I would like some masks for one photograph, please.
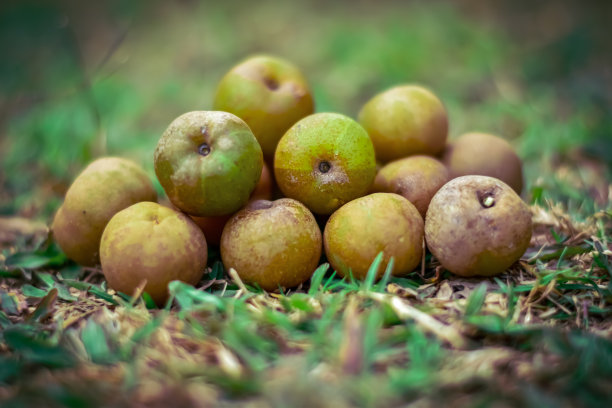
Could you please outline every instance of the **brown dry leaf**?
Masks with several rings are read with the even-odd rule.
[[[450,300],[453,296],[453,289],[447,280],[444,281],[442,281],[437,292],[435,296],[435,298],[442,300]]]
[[[175,381],[170,382],[166,379],[155,380],[147,379],[136,388],[131,404],[136,407],[158,408],[174,407],[197,408],[204,408],[217,406],[220,396],[216,388],[200,382],[191,381],[187,382]]]
[[[22,217],[0,217],[0,245],[9,245],[14,243],[20,238],[25,238],[29,240],[36,237],[42,238],[48,234],[49,230],[46,224],[41,222]]]
[[[439,378],[441,383],[448,386],[465,384],[477,378],[487,380],[494,377],[499,370],[517,358],[518,352],[509,348],[499,347],[491,347],[476,350],[464,351],[457,351],[453,352],[453,358],[447,359],[450,363],[442,368]]]
[[[437,292],[438,288],[436,285],[437,280],[436,282],[429,283],[422,285],[417,289],[418,293],[418,297],[422,299],[429,298],[431,297]]]
[[[499,286],[487,278],[468,278],[454,277],[451,283],[454,292],[453,299],[466,299],[470,296],[474,289],[483,284],[487,286],[487,291],[495,290]]]
[[[395,295],[406,298],[410,298],[419,299],[419,292],[407,287],[403,287],[395,283],[391,283],[387,285],[386,289],[389,294]]]
[[[501,316],[505,316],[508,310],[507,305],[507,297],[505,294],[488,292],[485,296],[485,299],[482,308],[483,311]]]
[[[254,407],[319,407],[342,408],[354,406],[344,398],[339,390],[343,380],[351,381],[353,377],[349,377],[342,373],[338,368],[323,362],[320,363],[312,369],[309,369],[309,364],[304,355],[289,355],[281,359],[264,374],[263,393],[268,401],[257,404],[247,405]]]
[[[564,210],[560,204],[555,204],[548,202],[548,209],[535,204],[530,207],[532,213],[533,229],[533,234],[530,246],[554,245],[558,243],[550,232],[551,228],[558,234],[567,236],[566,245],[574,245],[597,233],[597,228],[594,222],[587,221],[582,223],[576,221]]]

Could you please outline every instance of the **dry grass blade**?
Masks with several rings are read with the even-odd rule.
[[[363,326],[360,314],[357,307],[357,302],[355,297],[351,297],[348,305],[344,313],[343,326],[343,339],[339,351],[339,363],[343,372],[350,375],[356,375],[362,372],[364,365],[364,337]]]
[[[467,341],[461,333],[455,328],[449,325],[446,325],[430,315],[415,308],[406,301],[398,297],[373,293],[368,296],[379,302],[388,304],[401,320],[413,319],[421,328],[435,335],[455,348],[460,349],[464,349],[467,345]]]
[[[239,288],[243,295],[249,292],[248,288],[246,286],[240,278],[237,272],[234,268],[229,268],[228,273],[229,275]],[[238,294],[237,292],[236,297],[240,297],[240,296],[239,292]]]
[[[215,350],[216,354],[216,358],[220,367],[225,373],[231,377],[235,378],[239,378],[244,374],[244,370],[238,358],[230,351],[219,341],[217,349]]]

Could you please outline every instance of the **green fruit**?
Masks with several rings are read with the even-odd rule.
[[[245,121],[250,127],[261,146],[264,154],[268,161],[272,159],[278,142],[287,129],[300,119],[314,112],[314,104],[311,92],[305,79],[297,67],[285,60],[275,57],[262,55],[249,58],[243,61],[229,71],[222,79],[218,86],[214,99],[213,105],[214,109],[233,113]]]
[[[383,261],[376,277],[381,278],[391,257],[394,259],[393,275],[400,276],[412,271],[421,261],[423,237],[423,220],[416,208],[402,196],[391,193],[374,193],[349,202],[332,214],[325,227],[324,234],[325,253],[332,267],[342,276],[352,276],[358,279],[364,279],[371,264],[379,252],[383,251]]]
[[[207,245],[204,235],[187,215],[155,203],[143,202],[131,206],[117,213],[109,222],[103,234],[100,246],[100,256],[103,273],[111,288],[132,296],[135,289],[146,279],[145,290],[157,304],[162,304],[168,297],[168,283],[174,280],[178,280],[195,285],[201,278],[205,270],[207,259]]]
[[[372,143],[364,129],[355,121],[343,115],[334,113],[318,113],[302,119],[287,131],[278,144],[274,161],[274,169],[277,185],[286,196],[301,201],[313,212],[321,214],[330,214],[345,203],[366,194],[375,176],[376,168],[374,151]]]
[[[517,194],[521,193],[523,185],[522,162],[510,144],[505,140],[497,136],[484,133],[467,133],[460,136],[449,145],[444,153],[443,161],[447,166],[452,178],[467,175],[482,175],[497,178],[510,185]]]
[[[156,201],[156,194],[148,175],[135,163],[126,159],[114,157],[108,157],[95,160],[84,169],[74,181],[66,193],[64,202],[56,214],[51,228],[55,240],[67,257],[84,266],[95,266],[99,261],[99,252],[100,240],[105,227],[111,217],[119,211],[141,201]]]
[[[380,169],[377,174],[372,189],[377,192],[389,192],[399,194],[409,200],[417,209],[424,219],[430,200],[434,195],[449,179],[448,169],[439,161],[431,157],[417,155],[394,161],[389,163]]]
[[[504,271],[520,258],[528,247],[532,233],[531,214],[529,208],[508,185],[495,178],[483,176],[463,176],[452,180],[442,187],[431,200],[425,222],[425,236],[427,244],[432,253],[446,269],[458,275],[465,276],[481,275],[490,276],[498,274]]]
[[[448,116],[442,103],[432,92],[422,87],[413,85],[404,85],[395,87],[376,95],[364,105],[359,114],[359,121],[369,134],[375,147],[377,160],[385,162],[402,158],[410,155],[423,154],[434,156],[444,149],[446,142],[448,130]]]
[[[322,240],[320,230],[311,212],[301,203],[292,199],[285,198],[274,201],[259,200],[252,202],[232,217],[224,228],[221,240],[221,258],[226,269],[234,268],[244,282],[258,285],[265,290],[272,291],[280,287],[287,288],[295,287],[309,279],[317,266],[321,253]]]
[[[156,174],[169,199],[177,208],[191,215],[202,216],[226,215],[233,213],[246,204],[262,173],[263,159],[261,149],[257,141],[244,121],[227,112],[208,111],[195,111],[181,115],[171,123],[158,142],[154,157]]]

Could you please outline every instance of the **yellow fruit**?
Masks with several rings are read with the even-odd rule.
[[[250,127],[258,141],[267,160],[272,160],[278,142],[284,133],[296,122],[302,118],[314,112],[314,103],[312,95],[306,80],[297,67],[288,61],[277,57],[261,55],[248,58],[231,69],[221,80],[216,91],[213,104],[214,109],[233,113],[245,121]]]
[[[156,194],[148,175],[135,163],[126,159],[114,157],[104,157],[96,160],[87,166],[74,181],[66,193],[64,202],[56,214],[52,225],[53,237],[67,257],[84,266],[95,266],[99,261],[99,252],[100,240],[105,227],[113,215],[135,203],[142,201],[156,201]]]
[[[375,96],[362,107],[358,117],[360,124],[366,129],[372,140],[376,153],[376,159],[385,162],[391,161],[412,155],[421,154],[434,156],[443,151],[446,144],[448,129],[448,116],[442,103],[430,90],[416,85],[404,85],[392,88]]]
[[[258,285],[265,290],[272,291],[280,288],[292,288],[309,279],[317,266],[321,254],[322,240],[320,230],[312,213],[301,203],[293,199],[285,198],[274,201],[259,200],[250,203],[230,219],[224,228],[221,240],[221,255],[225,269],[234,268],[244,282]]]
[[[146,279],[145,290],[157,304],[162,304],[168,297],[168,283],[174,280],[178,280],[195,285],[201,278],[205,270],[207,259],[207,244],[203,233],[187,215],[155,203],[143,202],[131,206],[117,213],[109,222],[103,234],[100,246],[100,256],[103,273],[111,288],[132,296],[135,289]]]
[[[371,264],[379,252],[383,251],[383,261],[377,276],[381,277],[391,257],[394,257],[393,275],[403,275],[413,270],[421,262],[423,234],[423,220],[416,208],[404,197],[391,193],[375,193],[354,200],[346,204],[331,215],[325,227],[324,234],[325,253],[332,267],[342,276],[348,276],[350,272],[357,279],[364,279]]]

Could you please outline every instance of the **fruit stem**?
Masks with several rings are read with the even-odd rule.
[[[318,167],[320,172],[325,173],[329,172],[330,168],[331,170],[331,165],[329,162],[325,161],[321,161]]]
[[[210,152],[210,146],[206,143],[202,143],[198,148],[198,153],[203,156],[207,156]]]

